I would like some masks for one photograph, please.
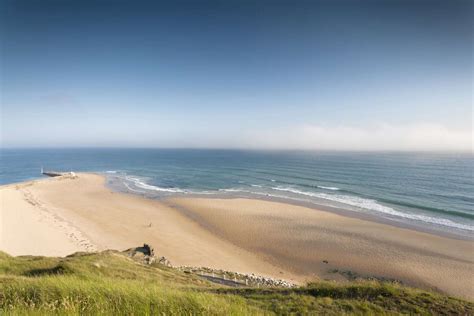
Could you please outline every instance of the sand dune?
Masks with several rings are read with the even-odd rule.
[[[246,199],[175,198],[164,201],[147,200],[138,196],[112,192],[104,186],[104,177],[92,174],[80,174],[77,179],[53,178],[0,187],[1,207],[0,249],[14,255],[30,254],[53,255],[64,255],[77,251],[91,251],[105,249],[126,249],[146,242],[153,244],[159,255],[167,257],[174,265],[206,266],[248,273],[253,273],[301,282],[317,279],[347,280],[356,275],[396,279],[408,284],[437,289],[458,296],[474,299],[473,276],[474,249],[473,242],[453,239],[358,219],[350,218],[323,211],[281,203]]]

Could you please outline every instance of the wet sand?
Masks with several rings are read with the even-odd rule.
[[[145,199],[138,196],[113,192],[105,187],[103,176],[91,174],[79,174],[77,179],[60,177],[34,181],[0,187],[1,218],[0,249],[14,255],[32,254],[51,255],[64,255],[77,251],[90,251],[106,249],[124,249],[151,242],[159,254],[166,257],[175,265],[202,266],[274,277],[299,282],[323,279],[344,281],[355,276],[395,279],[410,285],[434,289],[465,298],[474,299],[474,249],[472,241],[458,240],[360,219],[347,217],[324,211],[279,202],[245,199],[175,198],[160,201]]]

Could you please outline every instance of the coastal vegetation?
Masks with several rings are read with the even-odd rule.
[[[126,253],[115,251],[105,251],[98,253],[77,253],[64,258],[32,256],[12,257],[0,251],[0,314],[29,314],[38,315],[51,314],[161,315],[180,314],[233,315],[251,314],[260,315],[285,314],[377,314],[468,315],[474,313],[474,303],[447,296],[439,293],[410,288],[395,283],[374,281],[355,281],[342,284],[327,282],[317,282],[300,287],[275,287],[229,286],[212,282],[195,273],[174,268],[155,262],[148,264],[131,257]]]

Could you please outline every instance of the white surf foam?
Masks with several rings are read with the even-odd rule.
[[[137,190],[133,188],[125,182],[122,183],[128,188],[126,189],[130,189],[128,190],[139,193],[146,193],[145,191]]]
[[[230,188],[226,189],[220,189],[217,191],[224,192],[246,192],[251,193],[250,191],[242,190],[244,189],[234,188]]]
[[[335,191],[341,190],[339,188],[335,187],[319,186],[317,186],[318,188],[323,189]]]
[[[273,190],[290,192],[296,194],[308,196],[331,201],[355,207],[358,209],[373,211],[382,213],[397,217],[408,219],[416,220],[433,224],[446,226],[465,230],[474,231],[474,227],[472,226],[454,222],[448,219],[440,218],[436,218],[420,214],[411,214],[398,211],[390,207],[379,204],[377,201],[354,196],[350,196],[337,194],[331,194],[301,191],[291,187],[273,187]]]
[[[137,187],[148,190],[164,192],[177,193],[185,193],[185,191],[181,189],[177,188],[165,188],[152,185],[148,184],[144,182],[140,179],[135,177],[127,176],[126,179],[130,181]]]

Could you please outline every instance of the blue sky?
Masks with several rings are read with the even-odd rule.
[[[472,1],[195,1],[166,3],[138,1],[3,1],[1,5],[1,63],[2,147],[82,146],[181,147],[398,150],[472,150],[472,74],[473,66]]]

